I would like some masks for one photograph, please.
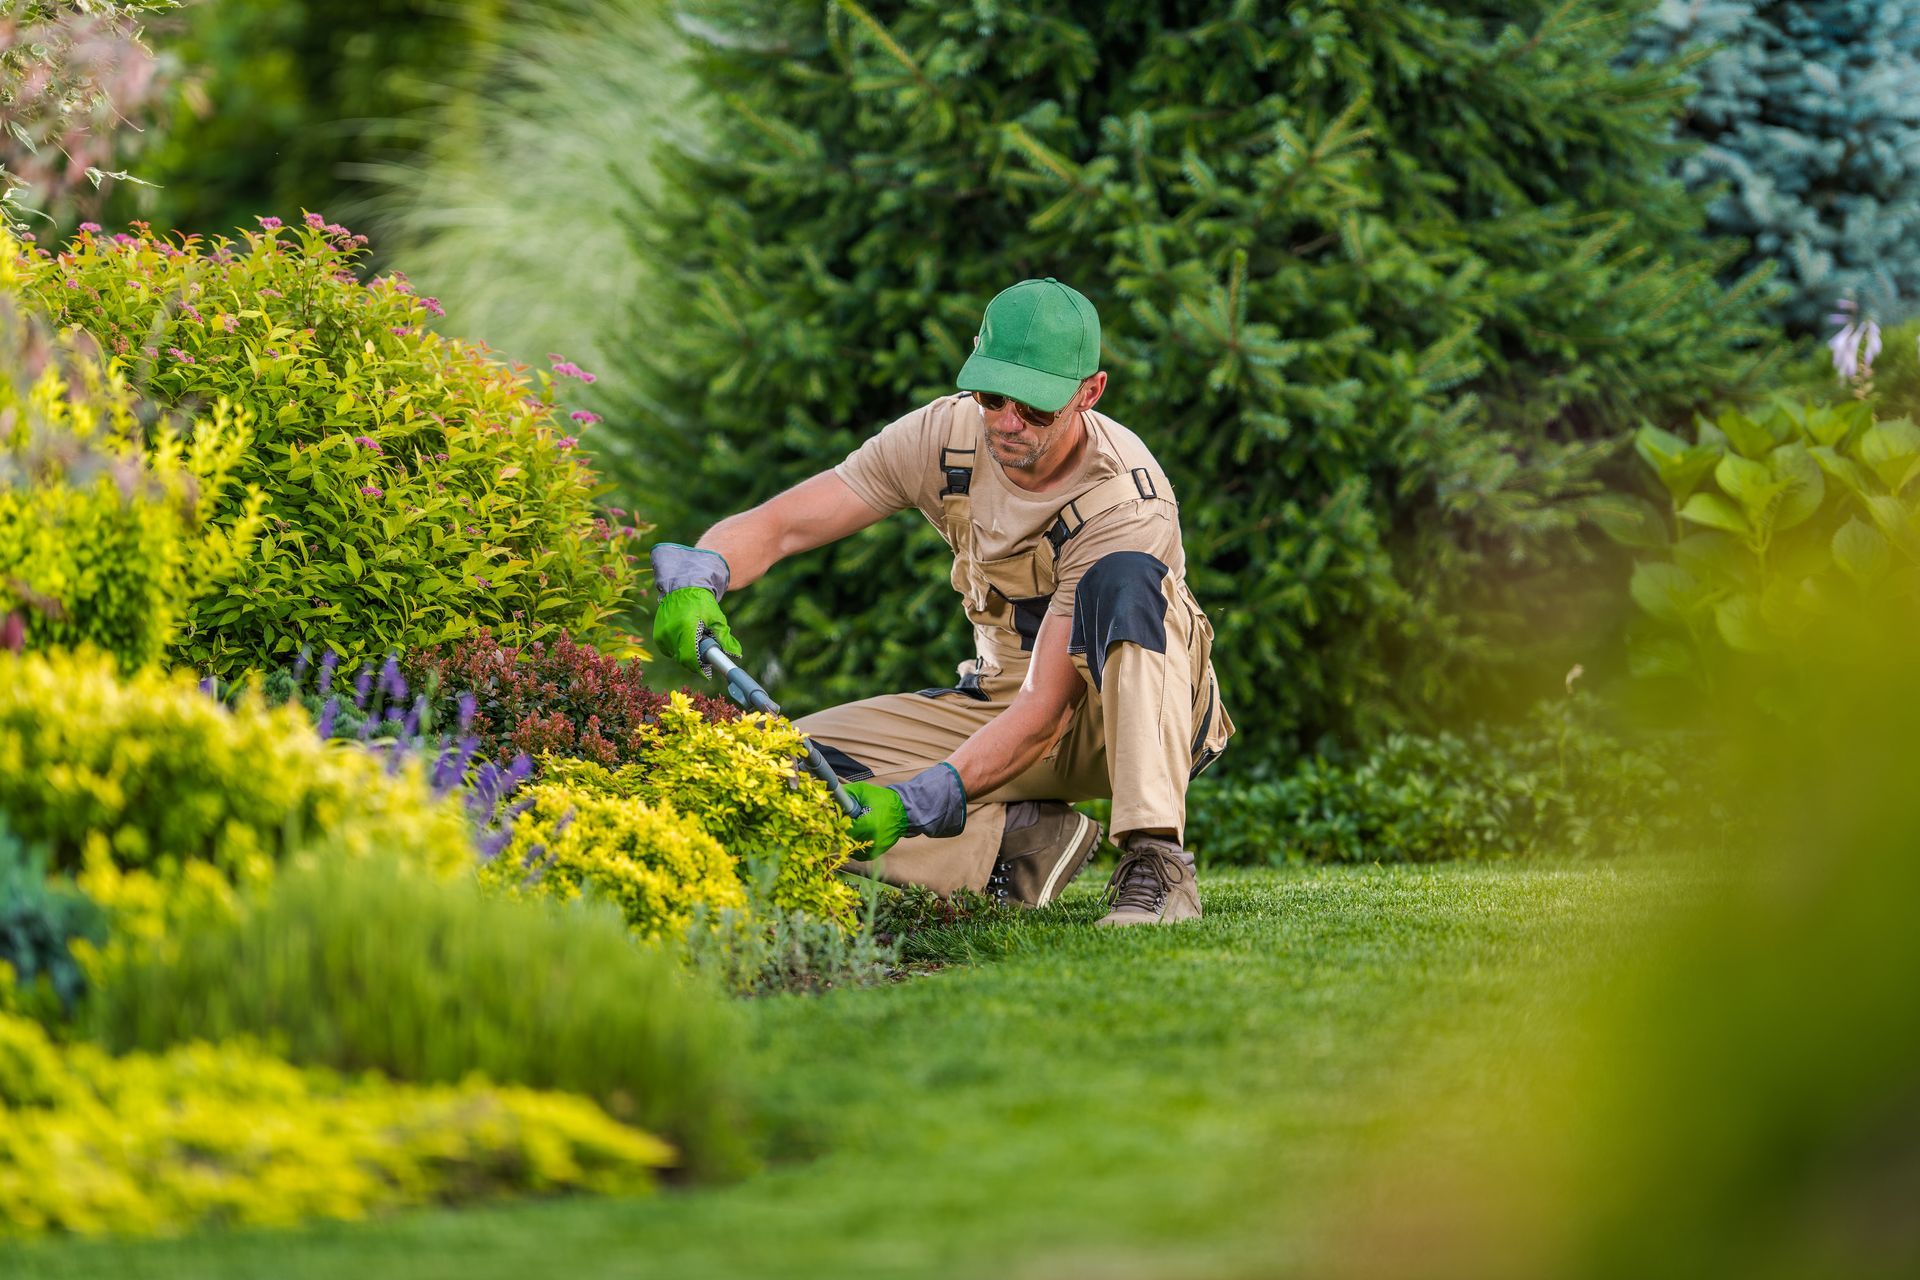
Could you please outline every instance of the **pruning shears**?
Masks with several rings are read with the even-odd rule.
[[[743,707],[778,716],[781,709],[757,680],[737,664],[703,625],[700,630],[696,651],[701,663],[724,676],[729,696]],[[850,794],[820,750],[810,740],[803,738],[807,750],[808,768],[828,786],[835,800],[850,818],[857,818],[867,810]]]

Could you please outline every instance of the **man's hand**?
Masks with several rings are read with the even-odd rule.
[[[865,782],[852,782],[845,784],[846,791],[865,807],[865,812],[853,820],[850,834],[855,841],[872,845],[871,850],[863,856],[867,858],[879,857],[886,852],[906,833],[908,822],[904,801],[893,788]]]
[[[847,783],[846,790],[867,809],[852,825],[852,838],[873,845],[866,857],[878,857],[892,847],[903,835],[928,835],[945,838],[961,834],[966,822],[967,795],[956,770],[944,761],[901,783],[884,786],[861,782]]]
[[[699,670],[698,643],[702,625],[712,634],[726,652],[737,658],[743,654],[717,601],[727,588],[729,575],[727,560],[717,552],[671,543],[656,544],[651,555],[660,602],[656,610],[653,633],[656,647],[690,670]]]

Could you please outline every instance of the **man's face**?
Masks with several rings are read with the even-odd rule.
[[[1037,416],[1030,408],[1024,417],[1017,402],[1006,400],[997,410],[981,405],[990,453],[1003,468],[1024,471],[1034,469],[1066,435],[1077,418],[1081,393],[1077,393],[1046,426],[1035,426],[1027,417]]]

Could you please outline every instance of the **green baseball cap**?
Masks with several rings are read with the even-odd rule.
[[[1100,326],[1094,307],[1084,295],[1053,278],[1024,280],[998,293],[987,306],[973,352],[961,370],[956,384],[960,390],[995,393],[1016,399],[1042,411],[1058,411],[1072,398],[1081,381],[1099,370]]]

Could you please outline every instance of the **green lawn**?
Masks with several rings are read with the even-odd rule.
[[[1382,1130],[1457,1093],[1498,1089],[1512,1049],[1601,951],[1628,943],[1631,928],[1680,878],[1660,867],[1456,866],[1213,873],[1204,880],[1207,919],[1195,926],[1105,932],[1084,927],[1099,911],[1091,882],[1053,910],[981,937],[998,956],[884,988],[751,1004],[773,1165],[736,1187],[670,1193],[646,1202],[571,1201],[401,1218],[290,1234],[233,1234],[157,1243],[64,1242],[0,1252],[0,1276],[381,1278],[523,1280],[527,1277],[1177,1275],[1288,1271],[1308,1227],[1342,1213],[1335,1186]]]

